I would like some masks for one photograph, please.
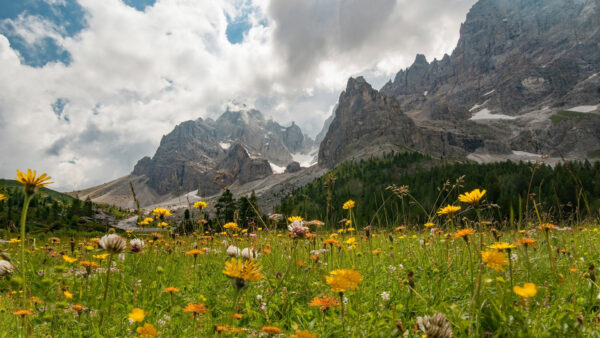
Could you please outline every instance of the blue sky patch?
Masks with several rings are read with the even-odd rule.
[[[123,0],[123,2],[129,6],[134,8],[138,10],[139,11],[144,11],[147,7],[152,6],[155,4],[156,0]]]
[[[0,34],[4,35],[9,41],[11,47],[20,53],[23,63],[33,67],[42,67],[50,62],[61,62],[68,66],[71,61],[71,55],[65,50],[53,39],[49,37],[44,37],[32,44],[27,42],[18,33],[13,25],[9,24],[8,20],[17,21],[20,15],[24,17],[33,16],[41,17],[57,27],[62,37],[70,37],[75,35],[86,27],[85,10],[74,0],[53,1],[31,0],[0,0]]]

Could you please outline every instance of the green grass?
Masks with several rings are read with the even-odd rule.
[[[471,236],[471,243],[418,229],[393,232],[377,231],[369,240],[356,231],[338,235],[340,244],[354,237],[358,244],[351,250],[347,244],[331,247],[322,243],[331,234],[319,231],[315,241],[290,239],[285,232],[276,233],[259,231],[255,239],[222,235],[211,238],[186,237],[173,240],[168,237],[152,242],[150,235],[144,238],[146,246],[141,253],[124,252],[122,259],[115,257],[115,267],[110,280],[107,306],[102,305],[107,260],[98,260],[92,256],[104,253],[86,236],[77,237],[75,251],[70,253],[69,238],[62,238],[61,245],[50,244],[46,238],[38,237],[36,243],[38,249],[28,254],[30,288],[33,295],[43,302],[32,307],[36,312],[26,318],[32,336],[90,336],[131,337],[143,323],[150,323],[165,337],[212,336],[216,327],[226,325],[247,330],[242,336],[260,333],[262,326],[276,326],[288,334],[305,329],[322,337],[359,336],[393,336],[399,322],[410,337],[421,336],[415,325],[417,317],[442,312],[452,325],[455,336],[466,336],[469,329],[469,305],[477,279],[478,255],[478,234]],[[600,235],[594,224],[581,230],[552,232],[550,237],[557,268],[551,264],[542,232],[529,229],[539,248],[520,248],[513,249],[513,285],[534,282],[539,288],[537,295],[526,302],[513,292],[508,265],[502,273],[486,267],[482,270],[480,301],[474,313],[473,332],[478,337],[489,331],[498,336],[585,336],[598,334],[593,324],[599,305],[597,285],[589,286],[585,273],[589,264],[600,260]],[[230,279],[222,273],[227,258],[226,249],[230,243],[242,248],[252,246],[261,252],[257,259],[265,279],[252,282],[238,293]],[[335,308],[325,312],[307,304],[315,297],[323,295],[339,296],[324,281],[330,270],[341,269],[356,269],[364,277],[357,291],[345,292],[344,329],[340,320],[341,308]],[[19,274],[15,272],[11,277],[0,280],[0,332],[18,332],[23,322],[11,313],[22,308],[19,296]],[[203,303],[211,312],[193,318],[182,310],[189,303]],[[128,314],[136,307],[148,312],[142,323],[128,323]],[[102,265],[88,277],[78,263],[84,260],[94,261]],[[501,232],[500,241],[513,242],[524,235],[516,231]],[[211,251],[195,259],[184,253],[196,246]],[[17,258],[18,244],[5,244],[3,249]],[[485,246],[496,241],[490,232],[486,230],[483,237]],[[329,248],[316,261],[310,250]],[[414,271],[414,292],[408,286],[408,271]],[[181,292],[171,295],[162,292],[166,287],[177,287]],[[61,258],[62,252],[79,260],[68,264]],[[76,303],[86,307],[79,315],[73,307]],[[240,312],[242,320],[230,319],[230,315]],[[103,326],[99,326],[100,315],[106,311]],[[577,324],[576,318],[581,314],[584,324]],[[69,291],[74,297],[67,299],[63,291]],[[389,300],[382,297],[384,292],[389,293]]]
[[[589,115],[589,113],[584,113],[571,111],[561,110],[556,113],[550,117],[551,121],[555,124],[565,120],[577,118],[581,118]]]

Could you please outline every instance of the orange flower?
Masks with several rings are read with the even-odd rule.
[[[261,330],[269,334],[278,334],[283,332],[282,330],[274,326],[263,326]]]
[[[157,334],[157,332],[153,325],[145,322],[144,326],[140,327],[139,326],[136,330],[140,337],[147,338],[155,337]]]
[[[177,293],[181,291],[177,288],[173,287],[168,287],[166,288],[165,288],[163,292],[172,294],[173,293]]]
[[[317,335],[306,330],[300,331],[299,329],[295,334],[290,336],[290,338],[317,338]]]
[[[194,303],[190,303],[182,310],[185,312],[190,312],[194,314],[194,315],[199,314],[204,314],[210,312],[210,310],[206,308],[203,304],[199,303],[195,304]]]
[[[310,303],[309,301],[309,306],[318,307],[323,311],[325,311],[329,309],[329,308],[336,307],[340,306],[340,302],[335,298],[334,297],[325,295],[326,296],[319,297],[315,297]]]
[[[544,224],[540,224],[539,229],[542,230],[549,231],[547,230],[552,230],[556,229],[556,226],[550,223],[542,223]]]
[[[15,312],[13,312],[13,315],[18,316],[22,316],[22,317],[33,314],[35,312],[31,309],[26,309],[24,310],[19,310]]]
[[[470,228],[466,228],[458,231],[454,234],[454,238],[464,238],[475,233],[475,230]]]
[[[521,238],[515,242],[514,245],[517,246],[521,246],[521,245],[525,247],[533,246],[535,247],[536,240],[535,239],[527,238]]]
[[[197,249],[193,249],[188,251],[187,250],[186,255],[190,255],[197,256],[201,254],[203,254],[203,252],[201,250]]]
[[[232,319],[240,320],[244,317],[242,316],[244,315],[237,313],[233,314],[229,317]]]

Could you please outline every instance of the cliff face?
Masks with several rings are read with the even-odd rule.
[[[231,184],[236,181],[242,184],[265,177],[272,174],[271,163],[281,166],[285,166],[293,161],[292,154],[304,151],[308,151],[313,141],[303,135],[299,127],[293,123],[290,127],[283,127],[273,121],[266,121],[259,111],[251,109],[228,110],[215,121],[210,119],[183,122],[162,138],[160,145],[152,158],[145,157],[136,164],[132,174],[136,176],[144,176],[148,178],[147,184],[160,195],[187,192],[198,188],[204,194],[216,193],[226,184]],[[215,176],[220,176],[221,180],[215,180]]]
[[[340,97],[334,118],[320,147],[319,162],[332,168],[345,159],[363,157],[389,150],[413,149],[439,156],[463,157],[475,154],[504,155],[527,152],[572,158],[583,158],[600,150],[600,138],[598,134],[600,107],[600,2],[592,0],[481,0],[473,6],[460,30],[459,41],[453,53],[430,63],[424,55],[417,55],[413,65],[399,73],[378,92],[362,81],[351,79],[346,90]]]

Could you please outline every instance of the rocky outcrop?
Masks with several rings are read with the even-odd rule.
[[[346,91],[342,93],[333,120],[319,150],[319,162],[329,167],[335,166],[345,159],[369,156],[384,150],[414,149],[438,156],[462,157],[471,154],[511,154],[516,151],[544,154],[563,154],[570,158],[586,158],[586,149],[599,149],[600,139],[596,128],[600,104],[600,2],[592,0],[549,0],[545,1],[525,0],[480,0],[473,6],[460,30],[460,39],[452,54],[431,62],[423,55],[417,55],[413,64],[400,72],[378,92],[365,86],[362,79],[350,80]],[[592,107],[590,113],[571,117],[556,123],[552,121],[554,115],[579,106]]]
[[[292,162],[286,166],[285,171],[285,173],[295,173],[300,171],[301,169],[299,162],[294,161]]]
[[[272,171],[269,162],[282,166],[292,162],[292,154],[312,147],[313,141],[306,137],[295,123],[288,127],[283,127],[276,122],[264,119],[259,110],[241,108],[235,110],[229,109],[216,120],[208,119],[198,119],[194,121],[186,121],[175,127],[173,131],[163,137],[153,158],[145,157],[135,165],[132,175],[148,177],[147,184],[160,195],[183,193],[198,189],[204,194],[216,193],[225,185],[237,181],[241,184],[271,175]],[[214,180],[218,175],[220,180]]]

